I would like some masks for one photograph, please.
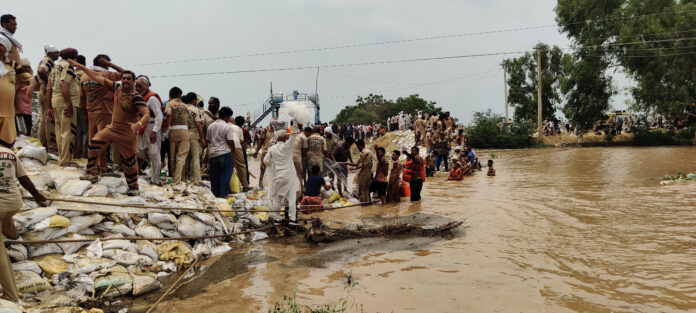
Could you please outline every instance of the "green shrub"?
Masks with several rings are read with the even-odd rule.
[[[531,147],[535,145],[531,136],[534,131],[534,125],[525,122],[512,124],[503,124],[504,120],[502,116],[495,114],[490,110],[482,112],[474,112],[473,126],[468,128],[467,139],[467,144],[476,148],[500,148],[504,149],[523,148]]]
[[[634,134],[633,139],[633,144],[639,146],[651,146],[674,145],[688,145],[692,143],[696,129],[693,127],[680,130],[679,131],[669,130],[664,131],[660,130],[652,130],[649,128],[644,126],[642,127],[636,127],[632,130]]]

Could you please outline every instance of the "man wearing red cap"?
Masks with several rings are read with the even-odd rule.
[[[49,77],[49,82],[46,95],[51,104],[47,113],[49,117],[52,115],[55,121],[55,130],[59,156],[59,166],[77,166],[72,160],[74,148],[74,139],[77,131],[76,118],[74,111],[74,106],[80,104],[80,82],[74,70],[74,67],[69,64],[68,60],[76,60],[78,53],[77,49],[67,48],[60,51],[61,60],[54,66]]]

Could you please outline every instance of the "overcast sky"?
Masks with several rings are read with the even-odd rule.
[[[211,61],[150,65],[139,64],[346,45],[554,24],[556,2],[551,0],[504,1],[500,0],[455,1],[365,0],[336,1],[318,0],[274,1],[76,1],[62,2],[33,0],[14,2],[10,12],[18,18],[18,29],[15,36],[24,46],[23,57],[29,57],[35,69],[43,54],[42,44],[49,43],[61,48],[73,47],[86,56],[89,64],[97,53],[107,53],[114,63],[148,76],[192,73],[327,65],[527,50],[540,41],[565,47],[570,42],[555,28],[550,28],[373,46],[265,56],[230,58]],[[318,85],[322,121],[331,120],[344,106],[354,104],[357,96],[377,93],[391,99],[416,93],[449,111],[463,122],[471,121],[472,112],[490,108],[499,113],[504,113],[503,74],[499,65],[504,56],[483,57],[320,69]],[[178,86],[186,92],[193,91],[205,97],[216,96],[239,115],[256,111],[269,95],[269,86],[272,81],[274,92],[314,92],[316,69],[181,77],[152,78],[152,89],[165,97],[172,86]]]

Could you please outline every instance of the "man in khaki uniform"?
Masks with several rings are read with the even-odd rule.
[[[182,95],[182,90],[177,87],[172,87],[169,92],[169,99],[166,105],[165,112],[166,116],[164,133],[169,132],[170,151],[169,152],[170,160],[173,164],[170,167],[172,171],[173,184],[175,185],[181,182],[182,174],[187,156],[189,152],[189,143],[188,120],[189,116],[187,106],[181,101]]]
[[[61,60],[53,69],[49,78],[49,83],[46,98],[50,97],[51,107],[47,115],[53,115],[55,122],[56,136],[56,140],[58,148],[60,166],[77,166],[72,160],[74,148],[74,140],[77,130],[75,111],[74,106],[80,104],[80,87],[79,80],[72,66],[68,63],[68,59],[76,60],[78,53],[76,49],[71,48],[67,48],[60,51]]]
[[[40,110],[39,119],[39,127],[38,131],[40,143],[50,151],[56,151],[55,134],[55,123],[47,117],[47,110],[50,105],[46,100],[46,89],[50,74],[59,56],[59,51],[54,45],[44,45],[46,55],[41,61],[38,68],[37,73],[39,83],[39,87],[38,97]]]
[[[88,75],[83,75],[80,81],[81,85],[81,96],[84,100],[85,109],[87,113],[88,131],[88,139],[90,140],[100,131],[111,123],[113,111],[113,92],[95,80],[91,79]],[[96,71],[101,75],[110,80],[118,82],[124,69],[113,64],[107,55],[101,54],[94,57],[92,69]],[[101,173],[109,173],[106,153],[103,153],[98,156],[97,165]],[[120,158],[113,158],[115,164],[120,163]],[[109,72],[107,68],[113,68],[118,72]],[[116,148],[112,146],[115,155],[120,155],[115,152]]]
[[[10,14],[5,14],[0,17],[0,36],[5,38],[11,42],[11,46],[8,50],[8,57],[16,63],[19,64],[20,60],[20,52],[23,52],[22,46],[13,36],[17,29],[16,17]]]
[[[189,151],[186,163],[186,171],[187,175],[190,179],[192,184],[198,184],[202,182],[201,167],[201,157],[202,151],[206,146],[205,136],[202,129],[203,118],[201,113],[197,106],[197,94],[190,92],[182,98],[183,102],[187,104],[188,113],[189,115],[187,127],[189,134]]]
[[[292,155],[295,170],[302,186],[304,185],[303,166],[303,162],[304,156],[307,146],[307,136],[304,134],[307,132],[300,132],[297,136],[296,142],[293,146],[293,157]],[[299,124],[297,127],[301,127]]]
[[[310,169],[315,166],[319,167],[320,171],[323,171],[323,158],[327,153],[327,149],[326,140],[322,137],[320,133],[321,131],[320,127],[315,127],[312,133],[307,140],[307,168]]]
[[[10,59],[7,55],[12,44],[9,40],[0,35],[0,144],[11,147],[14,143],[16,139],[15,112],[15,104],[16,84],[23,85],[28,85],[32,79],[30,74],[16,62]]]

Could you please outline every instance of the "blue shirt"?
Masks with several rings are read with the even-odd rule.
[[[313,176],[309,176],[305,184],[305,196],[315,197],[320,195],[320,191],[322,187],[322,186],[326,185],[325,181],[323,177],[318,175],[311,175]]]
[[[469,152],[467,154],[468,158],[469,157],[472,168],[475,166],[475,155],[473,151],[474,150],[469,150]]]

